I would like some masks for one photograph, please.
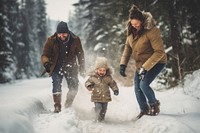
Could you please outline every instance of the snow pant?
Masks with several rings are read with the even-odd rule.
[[[104,103],[100,102],[94,102],[95,106],[96,119],[99,121],[100,121],[104,120],[105,116],[107,110],[108,102]]]
[[[141,112],[145,112],[148,111],[148,106],[149,108],[148,104],[149,103],[151,105],[156,103],[157,101],[156,96],[155,98],[155,94],[154,92],[150,86],[150,85],[152,82],[161,71],[164,68],[165,64],[163,64],[159,63],[155,65],[152,69],[147,72],[146,73],[143,80],[141,80],[139,79],[139,75],[137,71],[135,73],[134,82],[136,98],[140,108]],[[148,103],[147,104],[147,99],[148,101]]]
[[[75,97],[78,91],[78,86],[79,82],[78,77],[78,73],[79,72],[75,73],[71,71],[68,71],[64,73],[54,72],[52,74],[52,80],[53,86],[52,93],[55,94],[62,94],[62,84],[61,86],[62,82],[64,76],[67,82],[69,91],[68,90],[67,95],[65,103],[65,108],[67,105],[67,107],[71,105],[72,104]]]

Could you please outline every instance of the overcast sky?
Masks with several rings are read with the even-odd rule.
[[[46,4],[47,16],[50,17],[52,19],[57,20],[68,21],[68,18],[69,12],[73,12],[74,10],[73,6],[72,5],[72,4],[77,2],[79,0],[45,0],[47,5]]]

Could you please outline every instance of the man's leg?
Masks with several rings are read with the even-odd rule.
[[[79,82],[78,77],[78,75],[74,74],[68,74],[70,75],[65,75],[65,79],[66,78],[69,90],[67,93],[65,104],[65,108],[66,108],[72,105],[72,104],[74,100],[76,95],[77,95]]]
[[[52,77],[53,91],[52,89],[54,104],[54,111],[55,113],[59,113],[61,110],[61,98],[62,94],[61,96],[62,92],[61,87],[62,87],[61,83],[62,83],[63,76],[55,72],[53,72]]]

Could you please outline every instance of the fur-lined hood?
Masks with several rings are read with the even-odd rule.
[[[107,58],[103,57],[97,57],[95,64],[95,66],[93,70],[89,73],[89,76],[93,76],[97,75],[98,77],[97,70],[97,69],[102,67],[106,69],[106,75],[111,75],[113,72],[113,70],[109,65]]]
[[[153,28],[156,24],[156,22],[150,12],[145,12],[143,11],[142,13],[145,19],[143,26],[144,26],[144,29],[149,30]]]

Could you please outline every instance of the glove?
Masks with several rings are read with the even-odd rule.
[[[120,74],[124,77],[126,77],[125,70],[126,72],[126,65],[122,65],[124,64],[120,65]]]
[[[146,71],[142,66],[139,71],[139,79],[142,80],[143,80],[145,75],[147,71]]]
[[[114,90],[114,95],[116,95],[116,97],[119,93],[119,91],[118,90]]]
[[[92,90],[94,87],[94,85],[92,84],[90,85],[88,85],[87,88],[89,91],[93,91]]]
[[[49,62],[46,62],[44,65],[44,66],[46,70],[46,72],[48,72],[49,74],[51,65]]]

